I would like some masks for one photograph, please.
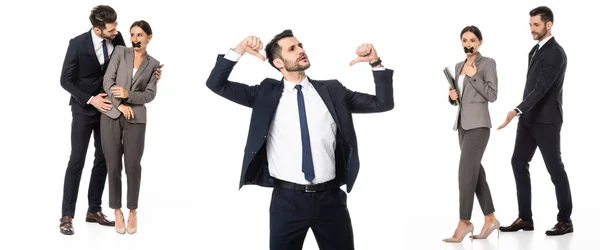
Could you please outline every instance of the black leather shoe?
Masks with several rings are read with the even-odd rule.
[[[555,236],[562,235],[573,232],[573,225],[571,220],[567,221],[569,222],[558,222],[554,227],[549,230],[546,231],[546,235],[551,236]]]
[[[73,235],[74,233],[74,229],[72,223],[72,217],[68,216],[64,216],[59,220],[60,222],[60,226],[59,224],[60,231],[62,234],[67,235]]]
[[[113,227],[115,226],[115,222],[114,221],[110,221],[108,220],[106,215],[105,215],[101,212],[92,213],[88,212],[86,218],[86,222],[97,223],[104,226],[109,226]]]
[[[530,231],[534,230],[534,225],[533,221],[529,221],[521,219],[522,218],[518,218],[509,226],[504,227],[502,226],[500,227],[500,231],[507,232],[513,232],[521,230],[526,231]]]

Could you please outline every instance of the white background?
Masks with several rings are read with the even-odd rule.
[[[249,35],[260,36],[265,44],[277,33],[290,28],[304,45],[313,66],[306,72],[314,79],[338,79],[351,90],[374,93],[370,67],[365,64],[349,66],[357,46],[365,42],[373,43],[387,68],[394,69],[395,109],[384,114],[354,115],[362,168],[353,190],[347,197],[354,228],[356,249],[591,249],[596,235],[599,205],[597,103],[598,87],[597,12],[597,1],[250,1],[78,1],[14,1],[2,8],[1,70],[3,107],[0,134],[0,249],[148,249],[152,247],[175,249],[268,249],[270,189],[250,186],[237,190],[251,110],[228,101],[210,92],[204,85],[219,52],[224,53]],[[483,32],[482,54],[496,59],[499,82],[498,100],[489,106],[494,127],[483,161],[499,219],[505,226],[517,217],[516,191],[510,161],[515,139],[516,119],[505,130],[497,131],[507,112],[519,104],[525,82],[527,54],[535,44],[529,31],[529,11],[539,5],[548,5],[555,13],[553,33],[567,53],[568,63],[563,96],[564,122],[562,134],[562,155],[571,184],[575,234],[548,239],[543,233],[556,222],[557,209],[553,185],[538,152],[531,163],[535,232],[501,233],[500,238],[455,244],[443,243],[442,239],[451,236],[458,221],[458,192],[457,171],[459,155],[457,133],[452,130],[456,108],[447,103],[447,85],[441,69],[464,59],[459,37],[462,27],[477,25]],[[118,235],[110,228],[84,222],[87,205],[87,190],[93,158],[92,144],[84,168],[74,224],[75,236],[63,236],[58,229],[60,215],[64,174],[69,157],[71,112],[68,105],[69,95],[59,84],[61,68],[69,39],[89,30],[88,12],[97,4],[108,4],[117,10],[119,27],[128,42],[129,25],[140,18],[151,24],[155,35],[148,48],[150,54],[165,64],[156,99],[148,105],[148,120],[138,220],[139,233],[135,235]],[[281,78],[280,74],[267,63],[250,56],[243,56],[229,79],[257,85],[265,77]],[[476,201],[472,218],[478,233],[482,225],[483,217]],[[309,230],[304,249],[318,249],[313,236]],[[104,212],[113,220],[115,215],[108,207],[108,186],[103,201]]]

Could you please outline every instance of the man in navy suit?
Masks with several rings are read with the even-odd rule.
[[[560,143],[560,133],[563,121],[562,106],[562,92],[567,62],[567,57],[563,49],[557,42],[551,32],[553,21],[553,13],[548,7],[540,6],[530,11],[530,27],[533,38],[539,42],[529,53],[529,64],[526,83],[522,102],[513,110],[508,113],[504,123],[498,129],[504,128],[514,117],[519,116],[515,146],[511,162],[516,183],[519,212],[519,216],[510,226],[500,227],[501,231],[509,232],[534,229],[531,206],[531,183],[529,169],[529,164],[537,148],[539,148],[555,189],[559,212],[557,216],[557,222],[554,227],[546,231],[547,236],[562,235],[573,232],[573,225],[571,220],[572,202],[569,181],[561,158]]]
[[[252,108],[252,113],[241,173],[240,188],[244,185],[257,185],[265,187],[274,187],[270,207],[270,249],[279,250],[301,249],[308,229],[312,229],[320,249],[354,249],[353,231],[346,203],[347,195],[340,187],[345,184],[348,192],[352,189],[359,170],[358,146],[351,113],[372,113],[389,111],[394,107],[392,79],[393,71],[383,67],[375,49],[371,44],[362,44],[356,51],[358,57],[350,63],[369,62],[373,69],[376,96],[352,91],[346,88],[337,80],[320,81],[308,78],[304,71],[310,67],[310,63],[301,43],[295,38],[291,30],[286,30],[275,36],[265,47],[267,61],[284,76],[281,80],[267,78],[258,85],[251,86],[227,80],[239,57],[246,53],[254,55],[264,61],[265,57],[258,52],[263,47],[259,37],[249,36],[225,55],[218,55],[216,63],[206,83],[208,88],[217,94],[236,103]]]

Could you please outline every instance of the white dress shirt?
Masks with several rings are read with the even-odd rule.
[[[284,88],[270,128],[266,143],[266,151],[270,175],[275,178],[298,184],[315,184],[326,182],[336,178],[335,161],[335,156],[337,125],[322,99],[312,84],[305,78],[298,84],[303,85],[301,89],[304,99],[312,155],[315,175],[315,179],[310,183],[306,180],[302,171],[302,145],[300,123],[298,107],[296,83],[284,80]],[[233,61],[238,61],[241,55],[230,49],[224,58]],[[372,70],[386,70],[382,66]]]
[[[98,36],[91,29],[90,33],[91,35],[95,53],[101,66],[103,66],[105,61],[108,61],[106,60],[105,60],[102,48],[102,41],[106,39],[104,39]],[[111,55],[113,50],[114,50],[114,47],[111,40],[107,39],[106,40],[107,51],[108,55]],[[93,96],[88,100],[87,104],[89,104]]]

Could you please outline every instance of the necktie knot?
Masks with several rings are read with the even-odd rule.
[[[295,89],[298,89],[296,90],[301,91],[302,87],[302,85],[298,84],[296,86],[295,84]]]

